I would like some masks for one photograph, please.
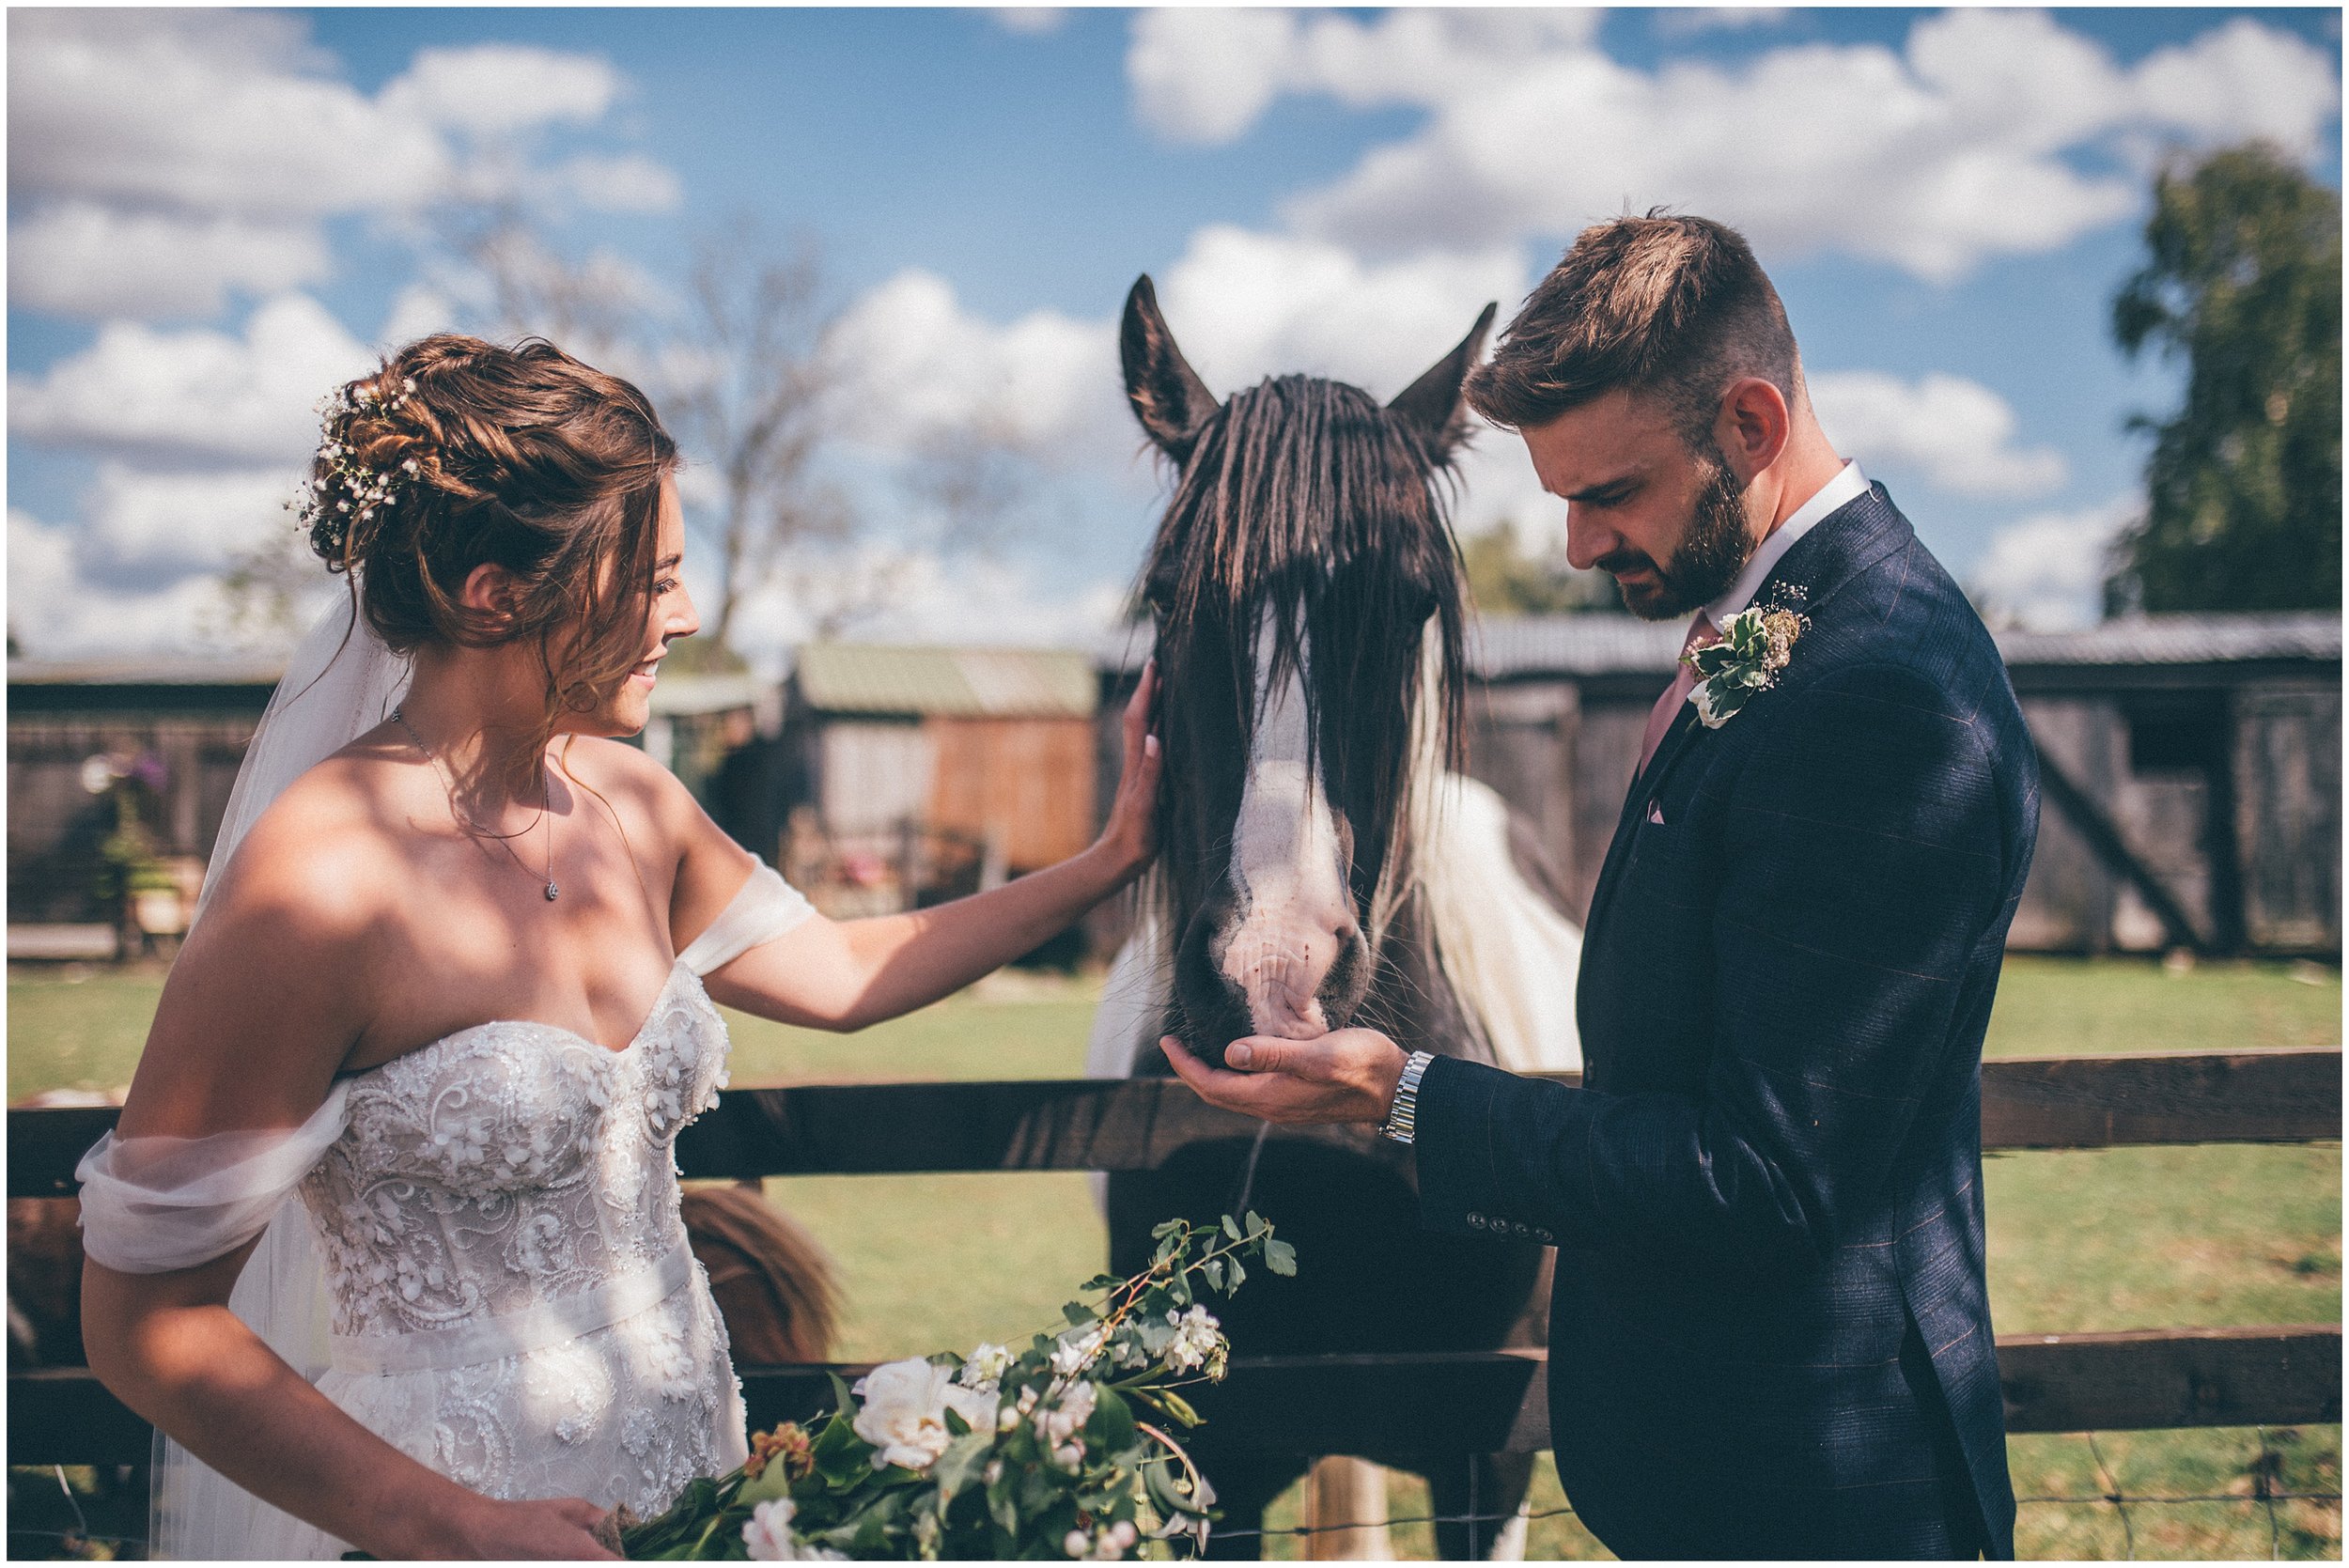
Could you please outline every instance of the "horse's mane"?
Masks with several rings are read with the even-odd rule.
[[[1245,756],[1254,728],[1259,626],[1271,628],[1269,686],[1303,666],[1308,740],[1333,801],[1345,802],[1399,848],[1415,763],[1457,762],[1464,737],[1464,598],[1449,517],[1450,469],[1423,432],[1351,385],[1293,375],[1270,380],[1228,398],[1203,426],[1158,531],[1142,588],[1158,622],[1159,657],[1169,695],[1162,720],[1170,757]],[[1221,803],[1178,761],[1162,793],[1176,906],[1194,908],[1201,868],[1183,864],[1185,847],[1200,850]],[[1213,711],[1241,715],[1237,735],[1204,728]]]

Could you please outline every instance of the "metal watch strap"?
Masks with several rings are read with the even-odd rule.
[[[1416,1105],[1419,1087],[1426,1068],[1434,1059],[1434,1053],[1421,1050],[1410,1053],[1401,1075],[1387,1120],[1380,1129],[1382,1136],[1407,1145],[1413,1143],[1416,1128]]]

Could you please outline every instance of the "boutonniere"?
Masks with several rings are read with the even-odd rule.
[[[1757,693],[1769,689],[1789,662],[1794,646],[1809,624],[1806,618],[1782,605],[1750,607],[1732,617],[1716,642],[1683,656],[1697,678],[1689,696],[1704,727],[1720,728]]]

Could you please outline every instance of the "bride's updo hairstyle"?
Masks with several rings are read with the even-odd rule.
[[[610,697],[642,659],[657,560],[661,482],[677,465],[677,449],[643,392],[625,380],[594,369],[540,338],[507,347],[446,333],[417,340],[329,398],[306,507],[311,547],[334,571],[350,574],[366,624],[397,653],[434,644],[478,647],[535,639],[547,680],[547,716],[532,757],[555,732],[564,712],[590,712]],[[471,572],[485,562],[504,567],[514,584],[511,615],[474,613],[458,599]]]

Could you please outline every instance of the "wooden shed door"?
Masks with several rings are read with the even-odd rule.
[[[932,827],[963,832],[980,841],[1000,833],[1010,871],[1033,871],[1083,849],[1091,841],[1095,821],[1095,768],[1093,723],[1085,718],[987,719],[933,718],[925,724],[936,746],[930,815]]]

